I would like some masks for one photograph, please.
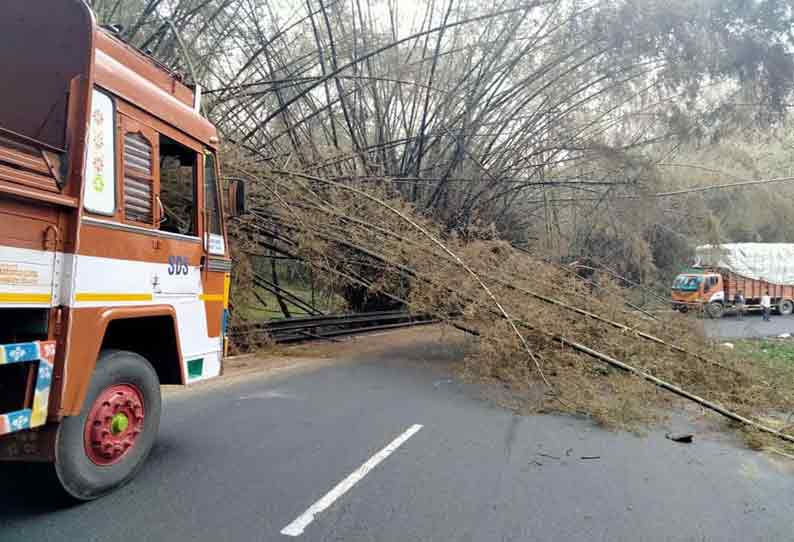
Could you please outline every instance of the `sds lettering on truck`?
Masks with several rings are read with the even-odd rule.
[[[176,256],[170,255],[168,258],[168,275],[186,275],[189,273],[188,260],[186,257],[180,256]]]

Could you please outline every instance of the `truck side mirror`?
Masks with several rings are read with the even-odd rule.
[[[248,212],[247,203],[247,189],[245,181],[238,179],[233,179],[229,181],[228,190],[229,212],[232,217],[238,217],[244,215]]]

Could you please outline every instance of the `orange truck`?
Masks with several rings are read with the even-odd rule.
[[[128,481],[140,468],[157,437],[161,407],[160,385],[187,385],[220,375],[224,353],[231,266],[221,201],[218,162],[219,137],[214,126],[200,114],[200,90],[99,26],[83,0],[4,0],[0,20],[0,64],[4,78],[0,103],[0,459],[50,462],[64,491],[76,499],[93,499]]]
[[[746,310],[761,310],[761,298],[766,292],[770,296],[773,310],[782,315],[790,315],[794,310],[794,245],[781,243],[736,243],[712,246],[708,245],[696,248],[696,259],[690,268],[676,277],[672,285],[672,308],[681,312],[692,310],[702,311],[711,318],[719,318],[727,313],[735,311],[734,300],[738,292],[744,297]]]

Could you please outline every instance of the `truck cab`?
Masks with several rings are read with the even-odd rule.
[[[725,291],[722,274],[714,272],[703,271],[701,272],[690,272],[679,274],[674,281],[671,288],[672,308],[681,312],[686,312],[692,309],[700,310],[705,307],[709,311],[709,315],[715,317],[721,316],[725,303]]]
[[[153,443],[159,426],[161,384],[190,384],[220,375],[224,353],[231,266],[220,195],[218,156],[219,138],[215,127],[200,114],[198,91],[154,60],[121,40],[113,31],[100,28],[83,0],[6,0],[0,20],[0,65],[5,76],[0,111],[0,459],[51,462],[63,489],[76,499],[92,499],[126,482],[138,470]]]

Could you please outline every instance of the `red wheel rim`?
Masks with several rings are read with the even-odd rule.
[[[108,466],[118,462],[133,449],[138,438],[143,431],[145,411],[142,393],[136,386],[129,384],[116,384],[103,390],[92,405],[86,420],[84,439],[86,454],[93,463],[102,466]]]

